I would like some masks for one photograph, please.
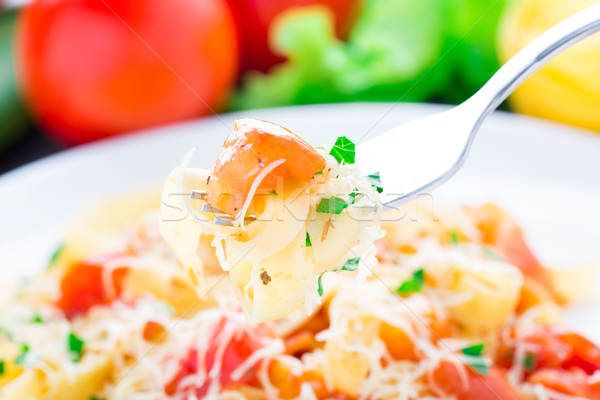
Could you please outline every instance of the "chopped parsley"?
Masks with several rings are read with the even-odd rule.
[[[349,198],[348,205],[353,204],[356,202],[356,198],[358,195],[362,195],[362,193],[357,190],[359,189],[355,189],[349,194]]]
[[[306,247],[312,247],[312,245],[310,237],[308,232],[306,232],[306,236],[305,243]]]
[[[355,164],[355,144],[345,136],[340,136],[342,137],[338,137],[334,145],[330,151],[329,154],[333,156],[341,165],[343,163],[348,164]]]
[[[474,370],[483,375],[488,375],[489,371],[482,354],[485,344],[481,343],[467,347],[466,347],[461,350],[462,354],[468,357],[466,363]]]
[[[0,375],[3,375],[5,371],[5,362],[2,360],[0,360]]]
[[[268,189],[267,194],[274,195],[278,195],[278,193],[274,190],[269,190]]]
[[[77,336],[71,331],[68,337],[68,347],[71,357],[72,362],[79,362],[82,356],[85,342]]]
[[[414,293],[421,292],[423,288],[424,282],[424,271],[421,267],[421,269],[414,271],[411,278],[405,281],[396,289],[396,293],[397,293],[403,296],[407,296]]]
[[[17,356],[15,360],[15,364],[22,366],[26,365],[27,363],[27,359],[30,349],[30,347],[26,344],[22,344],[21,347],[21,353]]]
[[[523,368],[524,366],[526,372],[530,373],[534,372],[537,366],[537,359],[536,355],[531,353],[527,353],[524,358],[523,361]]]
[[[370,182],[373,187],[375,188],[378,193],[382,193],[383,189],[381,184],[380,171],[375,173],[367,176],[367,178]]]
[[[354,271],[357,269],[360,262],[360,257],[356,257],[354,258],[348,259],[344,265],[340,268],[335,269],[330,271],[336,272],[343,271]],[[329,271],[325,271],[319,276],[318,281],[318,292],[321,297],[323,294],[323,288],[322,281],[323,275]]]
[[[34,323],[43,323],[43,319],[41,315],[40,314],[36,312],[33,316],[31,321]]]
[[[316,211],[320,213],[339,214],[351,204],[347,202],[341,198],[334,196],[327,198],[322,198],[319,203],[317,207]]]
[[[324,291],[323,288],[322,279],[325,272],[324,272],[319,276],[318,281],[318,292],[319,296],[323,296]]]
[[[464,355],[475,357],[481,356],[484,348],[484,344],[480,342],[480,344],[473,345],[468,347],[466,347],[461,350]]]
[[[53,266],[58,259],[60,255],[64,249],[66,244],[62,243],[55,249],[49,260],[49,262],[48,267],[49,267]]]
[[[324,171],[322,170],[317,171],[314,175],[320,175],[324,173]]]
[[[352,192],[348,194],[349,200],[347,201],[339,197],[334,196],[327,198],[322,198],[317,207],[316,211],[320,213],[339,214],[345,209],[349,206],[355,203],[358,195],[363,195],[355,188]]]
[[[355,271],[356,270],[358,266],[360,261],[360,257],[357,257],[347,260],[343,267],[339,270],[351,271]]]
[[[455,245],[459,244],[460,240],[459,241],[459,236],[458,231],[454,230],[450,232],[450,237],[451,243]]]

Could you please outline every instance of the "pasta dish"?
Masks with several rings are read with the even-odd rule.
[[[72,223],[44,272],[22,281],[0,283],[0,399],[104,400],[213,399],[287,400],[348,399],[567,400],[600,399],[600,347],[562,324],[562,307],[585,297],[592,287],[592,266],[555,270],[543,266],[529,248],[522,230],[510,215],[493,203],[436,210],[415,203],[384,214],[378,195],[382,185],[377,175],[363,176],[354,164],[354,143],[342,136],[329,148],[314,148],[286,129],[264,121],[238,120],[211,170],[197,169],[191,152],[171,174],[162,188],[127,195],[98,204]]]

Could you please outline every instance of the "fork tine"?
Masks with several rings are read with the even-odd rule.
[[[216,216],[215,214],[213,221],[214,224],[224,226],[233,226],[233,224],[234,218],[228,215]],[[253,215],[248,215],[245,219],[245,223],[250,223],[256,220],[256,217]]]
[[[190,194],[190,198],[193,199],[207,200],[208,196],[207,191],[203,190],[192,190]]]
[[[200,207],[200,211],[215,214],[213,219],[213,223],[224,226],[233,226],[234,217],[219,209],[210,205],[207,203],[203,203]],[[202,190],[192,190],[189,196],[193,199],[198,199],[206,201],[208,196],[206,191]],[[255,221],[256,217],[254,213],[245,216],[245,222],[249,223]]]
[[[202,212],[213,213],[222,214],[226,214],[225,212],[206,203],[203,203],[200,208]]]
[[[215,216],[213,220],[213,223],[217,225],[228,226],[233,226],[233,218],[229,216]]]

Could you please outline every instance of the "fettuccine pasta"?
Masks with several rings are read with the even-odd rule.
[[[523,230],[504,210],[493,204],[448,209],[436,214],[413,203],[393,213],[379,213],[377,177],[363,177],[350,161],[348,139],[339,139],[331,149],[314,151],[300,169],[279,162],[278,152],[263,151],[264,164],[248,176],[246,190],[231,191],[242,197],[228,200],[210,196],[210,183],[216,175],[220,192],[229,184],[228,175],[191,167],[191,155],[171,174],[162,191],[151,190],[114,199],[96,206],[73,223],[42,273],[17,282],[0,281],[0,400],[159,400],[238,400],[349,400],[444,399],[471,400],[600,400],[600,347],[566,327],[561,319],[563,306],[585,297],[593,282],[592,269],[586,265],[558,273],[541,264],[528,247]],[[286,179],[261,184],[273,170]],[[290,154],[308,150],[302,142],[288,148]],[[213,222],[227,213],[231,217],[224,226]],[[191,190],[203,193],[199,198],[190,198]]]

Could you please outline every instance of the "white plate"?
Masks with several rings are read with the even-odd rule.
[[[315,145],[331,144],[337,136],[344,135],[357,140],[367,133],[371,137],[407,120],[441,110],[442,106],[402,104],[347,104],[282,108],[225,115],[161,128],[76,148],[36,162],[0,177],[0,278],[30,274],[44,268],[50,255],[61,241],[61,232],[68,220],[89,204],[106,197],[161,182],[189,148],[194,146],[198,149],[192,165],[208,168],[215,158],[233,120],[241,116],[253,117],[274,121],[289,128]],[[474,203],[484,201],[495,201],[513,213],[524,226],[531,244],[544,263],[555,266],[566,266],[589,261],[600,264],[600,136],[559,125],[505,113],[496,113],[487,120],[476,140],[470,157],[459,174],[433,195],[434,207],[448,203]],[[600,342],[600,285],[594,300],[574,307],[568,313],[569,323]]]

